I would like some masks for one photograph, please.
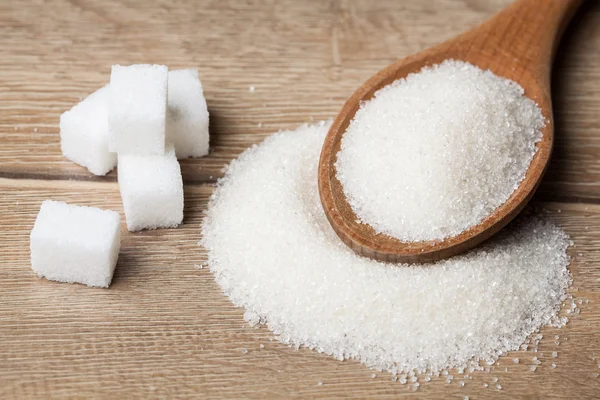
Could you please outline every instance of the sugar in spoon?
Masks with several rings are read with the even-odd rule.
[[[330,128],[322,148],[318,170],[318,183],[321,202],[329,222],[341,240],[358,254],[379,260],[393,262],[429,262],[447,258],[465,251],[479,244],[496,233],[509,223],[525,206],[532,197],[543,176],[549,161],[553,145],[554,127],[551,98],[550,76],[553,59],[562,34],[573,15],[584,0],[518,0],[481,25],[441,44],[405,58],[381,70],[364,83],[346,102]],[[537,144],[537,150],[524,179],[506,202],[496,209],[478,224],[456,235],[443,240],[412,242],[403,242],[393,237],[376,232],[372,227],[359,221],[347,200],[340,182],[337,178],[335,164],[343,136],[361,103],[372,98],[379,89],[424,67],[438,64],[447,59],[462,60],[516,82],[524,88],[526,95],[538,104],[547,122],[542,131],[542,138]]]

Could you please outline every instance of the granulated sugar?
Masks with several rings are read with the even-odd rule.
[[[208,250],[208,262],[219,284],[235,305],[246,308],[245,318],[251,323],[266,323],[282,342],[298,347],[305,346],[341,359],[356,358],[370,367],[393,372],[434,372],[453,366],[469,367],[469,372],[484,368],[473,362],[479,359],[493,362],[504,352],[516,349],[544,324],[563,325],[556,316],[570,281],[566,251],[570,241],[564,232],[550,223],[533,217],[523,219],[483,247],[461,256],[426,266],[392,265],[359,257],[339,240],[327,221],[319,201],[317,185],[317,162],[328,125],[304,126],[295,131],[278,133],[244,153],[232,163],[211,200],[203,229],[202,245]]]
[[[336,164],[337,174],[349,203],[361,222],[371,225],[378,233],[384,233],[404,241],[414,241],[440,239],[455,235],[480,222],[506,201],[523,179],[535,152],[535,143],[540,140],[544,119],[540,110],[534,102],[523,95],[523,89],[515,83],[467,63],[450,60],[399,80],[379,90],[371,100],[362,104],[344,135]]]

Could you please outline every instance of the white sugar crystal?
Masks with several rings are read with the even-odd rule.
[[[121,154],[137,154],[142,155],[161,154],[165,153],[165,137],[167,98],[168,67],[160,65],[139,64],[128,66],[113,65],[109,89],[108,117],[109,135],[109,150]]]
[[[523,95],[523,89],[517,84],[464,62],[449,60],[437,66],[426,68],[379,90],[375,97],[361,106],[344,135],[336,164],[337,174],[351,207],[361,221],[370,225],[378,232],[390,235],[404,241],[441,239],[455,235],[480,222],[506,201],[523,179],[536,150],[535,144],[540,138],[544,120],[541,111],[534,102]]]
[[[284,343],[312,348],[339,358],[355,358],[375,369],[398,373],[412,371],[433,373],[451,367],[475,368],[470,359],[496,360],[501,353],[515,350],[543,325],[551,323],[565,297],[565,291],[570,282],[566,250],[570,241],[564,232],[550,223],[534,217],[522,219],[479,248],[460,256],[428,265],[392,265],[360,257],[339,240],[326,218],[319,199],[316,176],[320,151],[328,125],[301,127],[295,131],[278,133],[245,152],[231,164],[212,197],[203,226],[201,243],[208,251],[208,263],[217,281],[233,303],[259,315],[261,323],[266,324]]]
[[[175,148],[177,158],[200,157],[209,153],[209,114],[203,92],[203,88],[198,76],[197,70],[193,69],[168,71],[168,106],[167,111],[166,134],[167,141],[172,142]]]
[[[114,169],[117,163],[117,154],[109,152],[108,143],[108,98],[109,90],[107,85],[93,93],[69,110],[63,113],[60,118],[60,131],[61,151],[66,158],[86,168],[95,175],[104,175]]]
[[[120,216],[116,211],[102,210],[94,207],[78,206],[56,201],[46,200],[42,204],[30,236],[31,260],[32,269],[40,276],[55,281],[73,283],[75,282],[97,287],[108,287],[112,279],[120,248]]]
[[[153,229],[161,227],[176,227],[182,222],[184,201],[183,185],[180,167],[175,155],[174,147],[169,144],[164,155],[145,155],[119,154],[118,180],[128,229],[134,231],[145,229]]]

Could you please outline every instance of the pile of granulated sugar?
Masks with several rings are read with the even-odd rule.
[[[319,201],[317,185],[317,162],[328,125],[322,124],[317,126],[304,126],[294,131],[277,133],[244,153],[232,163],[211,200],[202,230],[203,236],[201,243],[208,251],[209,266],[224,291],[235,305],[246,308],[245,318],[251,323],[266,323],[282,342],[298,347],[305,346],[341,359],[356,358],[370,367],[395,373],[410,372],[435,373],[450,367],[473,367],[479,359],[492,362],[505,352],[515,350],[543,325],[562,326],[567,320],[556,317],[570,280],[566,250],[570,242],[564,232],[550,223],[530,216],[512,227],[480,249],[436,264],[417,266],[386,264],[357,256],[339,240],[327,221]]]
[[[540,140],[544,119],[541,111],[534,102],[523,95],[524,91],[518,84],[467,63],[449,60],[401,79],[379,90],[371,100],[362,104],[344,135],[336,164],[337,174],[349,203],[361,222],[369,224],[377,231],[405,241],[433,240],[454,236],[480,222],[508,199],[523,179],[536,150],[535,143]]]

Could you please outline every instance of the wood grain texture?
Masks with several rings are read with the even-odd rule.
[[[554,141],[554,123],[551,96],[551,69],[555,52],[566,27],[583,1],[579,0],[517,0],[492,18],[478,26],[454,38],[393,63],[375,74],[359,87],[346,102],[334,120],[324,141],[320,156],[318,171],[318,183],[320,199],[327,218],[339,238],[349,247],[359,255],[387,262],[399,262],[418,263],[437,261],[460,254],[480,244],[498,232],[517,216],[531,199],[548,167]],[[441,64],[446,60],[461,60],[518,83],[525,90],[524,94],[536,102],[546,122],[541,131],[542,137],[536,145],[537,149],[522,181],[508,199],[480,222],[456,235],[439,240],[429,240],[406,242],[387,234],[379,233],[368,224],[362,223],[352,208],[337,177],[336,165],[344,136],[361,105],[371,100],[379,90],[424,68]]]
[[[371,372],[358,362],[339,362],[309,350],[292,350],[274,340],[266,328],[252,329],[220,291],[209,270],[196,268],[207,256],[197,244],[202,214],[213,188],[210,184],[232,158],[273,131],[335,116],[353,90],[376,71],[398,59],[445,40],[479,23],[507,5],[510,0],[381,0],[283,1],[81,0],[0,1],[0,178],[0,222],[0,399],[79,398],[411,398],[599,398],[600,372],[593,357],[600,357],[600,204],[600,69],[600,3],[590,0],[572,25],[557,56],[554,89],[556,144],[551,166],[537,198],[555,220],[571,234],[576,246],[571,249],[576,295],[590,300],[563,330],[544,329],[542,364],[534,374],[528,370],[532,354],[517,352],[501,359],[493,374],[476,374],[463,388],[440,379],[422,385],[416,393],[382,373],[371,379]],[[114,209],[122,213],[115,173],[99,179],[61,157],[58,141],[58,117],[76,101],[107,82],[111,63],[158,62],[174,67],[199,67],[211,114],[212,153],[206,158],[182,162],[186,181],[184,225],[177,229],[128,233],[123,225],[123,245],[114,280],[109,290],[56,283],[37,278],[30,269],[28,236],[42,200],[50,198]],[[482,388],[498,376],[504,389]],[[554,334],[569,338],[556,347]],[[559,351],[556,361],[549,360],[551,351]],[[516,356],[523,360],[515,366],[511,359]]]
[[[247,327],[243,319],[243,312],[233,307],[222,293],[208,270],[195,267],[205,262],[205,254],[198,245],[202,212],[213,189],[211,185],[187,186],[184,224],[177,229],[130,233],[122,226],[122,249],[111,289],[94,289],[83,286],[57,283],[38,278],[29,267],[28,237],[42,199],[50,198],[122,211],[117,185],[113,183],[0,179],[0,216],[0,242],[6,255],[0,262],[0,398],[36,398],[45,397],[164,398],[187,397],[218,398],[286,398],[295,396],[321,398],[392,398],[415,395],[407,386],[391,381],[389,374],[381,373],[371,379],[372,371],[355,361],[341,362],[309,350],[293,350],[273,340],[267,329]],[[441,378],[422,385],[416,395],[432,398],[451,396],[555,398],[591,398],[600,393],[600,378],[595,377],[600,359],[600,272],[597,268],[600,231],[600,205],[544,203],[551,217],[568,231],[577,245],[572,249],[576,296],[590,300],[564,329],[544,329],[545,338],[540,346],[542,364],[535,373],[528,371],[535,353],[515,352],[502,358],[492,374],[477,373],[461,389],[457,373],[453,385]],[[498,377],[504,389],[482,388],[485,381],[493,387],[492,377]],[[556,333],[569,339],[557,346],[553,338]],[[559,357],[552,360],[551,351],[559,351]],[[523,360],[515,366],[512,357]]]
[[[182,162],[184,178],[189,183],[210,181],[222,175],[221,169],[242,150],[280,129],[292,128],[307,121],[333,118],[353,91],[375,72],[395,61],[450,38],[483,21],[508,4],[511,0],[460,0],[408,1],[380,0],[376,2],[331,0],[327,2],[265,1],[244,4],[235,0],[223,1],[141,0],[105,1],[28,0],[0,3],[0,177],[20,178],[117,180],[114,172],[103,178],[92,177],[85,169],[71,163],[60,154],[58,139],[58,119],[61,113],[108,81],[112,63],[154,62],[166,63],[172,68],[197,67],[203,82],[211,116],[212,152],[208,157]],[[600,201],[600,161],[595,153],[600,144],[600,125],[596,118],[596,110],[600,109],[600,70],[596,67],[600,45],[600,4],[591,0],[573,23],[557,56],[554,85],[556,134],[554,159],[541,192],[550,200],[559,193],[572,199]],[[255,86],[256,92],[249,93],[248,86]]]

